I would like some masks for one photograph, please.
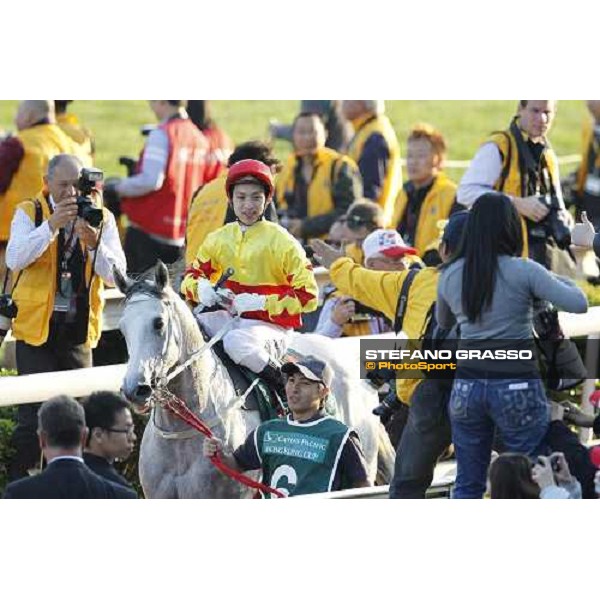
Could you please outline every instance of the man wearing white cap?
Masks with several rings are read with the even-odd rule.
[[[334,374],[328,364],[313,356],[307,356],[296,362],[289,362],[283,365],[281,370],[286,376],[286,394],[291,415],[284,419],[274,419],[261,424],[246,440],[243,445],[232,452],[218,438],[206,438],[204,442],[204,455],[208,458],[220,453],[223,462],[237,471],[262,470],[262,481],[288,496],[298,495],[369,486],[364,454],[357,434],[343,423],[325,414],[323,407],[329,393]]]
[[[326,298],[317,326],[314,332],[332,338],[385,333],[392,330],[392,324],[382,313],[369,309],[367,313],[357,310],[357,303],[351,296],[343,295],[333,295],[336,289],[332,289],[330,297]],[[417,254],[416,249],[405,244],[401,236],[397,231],[388,229],[377,229],[367,236],[362,245],[365,267],[370,270],[391,272],[404,271],[408,266],[408,258]]]

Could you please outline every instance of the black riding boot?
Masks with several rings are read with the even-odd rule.
[[[262,371],[257,375],[267,383],[270,389],[272,401],[274,407],[278,413],[283,414],[283,409],[282,402],[286,401],[285,383],[280,364],[270,358],[269,361]],[[275,395],[276,393],[279,397],[279,400]]]

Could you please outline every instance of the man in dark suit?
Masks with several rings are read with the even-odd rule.
[[[82,458],[82,448],[88,433],[85,421],[84,410],[78,402],[69,396],[57,396],[44,403],[38,413],[38,435],[42,451],[46,459],[48,466],[41,474],[16,481],[7,486],[4,497],[14,499],[107,499],[111,498],[132,499],[138,497],[134,492],[122,486],[114,484],[96,474],[85,465]]]
[[[133,450],[136,439],[133,421],[128,402],[117,393],[105,391],[92,393],[84,404],[85,418],[89,433],[83,455],[84,463],[97,474],[115,483],[131,488],[131,484],[118,472],[114,466],[115,459],[123,460],[128,458]]]

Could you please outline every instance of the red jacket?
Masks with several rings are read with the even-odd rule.
[[[212,126],[203,130],[204,135],[207,139],[210,150],[207,159],[207,166],[206,183],[215,179],[222,172],[226,169],[228,159],[233,150],[233,145],[228,135],[222,130],[216,126]]]
[[[174,118],[159,126],[166,134],[169,142],[169,154],[163,186],[158,190],[136,198],[122,198],[122,209],[130,221],[147,233],[170,239],[182,239],[185,235],[189,202],[195,190],[206,182],[206,161],[208,149],[208,141],[189,119]],[[138,163],[137,172],[141,171],[143,157]]]

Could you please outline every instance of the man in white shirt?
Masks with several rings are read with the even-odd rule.
[[[518,106],[517,113],[507,130],[493,133],[479,149],[461,180],[457,193],[457,202],[469,209],[482,194],[495,190],[503,192],[510,196],[515,207],[521,216],[524,241],[524,256],[528,256],[547,267],[551,265],[547,252],[548,239],[552,238],[549,225],[552,220],[561,222],[564,226],[559,229],[552,243],[564,250],[569,246],[568,231],[572,226],[572,221],[565,208],[560,181],[557,158],[547,139],[556,114],[556,100],[520,100]],[[553,199],[553,207],[541,202],[540,198]]]
[[[92,348],[96,346],[100,337],[103,302],[102,293],[104,283],[113,285],[113,265],[124,271],[126,264],[114,217],[103,208],[101,226],[94,227],[78,214],[77,196],[81,194],[77,188],[82,166],[78,157],[62,154],[51,159],[45,179],[47,190],[36,199],[25,199],[18,206],[12,221],[6,257],[8,266],[13,272],[13,299],[19,311],[11,326],[16,342],[17,369],[20,375],[92,367]],[[16,451],[9,468],[9,478],[24,477],[40,456],[36,436],[38,405],[19,405],[17,427],[13,435],[13,445]],[[92,192],[96,200],[100,193]]]

